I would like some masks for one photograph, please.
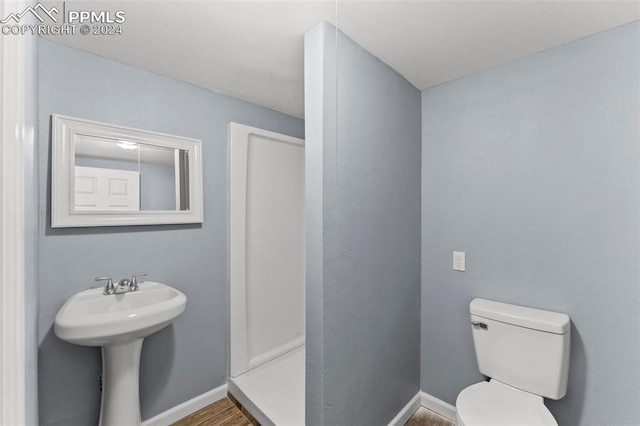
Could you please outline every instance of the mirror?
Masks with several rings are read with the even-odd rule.
[[[201,141],[193,139],[163,134],[59,115],[52,115],[52,227],[107,226],[189,223],[202,223],[202,188]]]

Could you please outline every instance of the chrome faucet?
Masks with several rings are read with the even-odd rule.
[[[131,280],[125,278],[120,280],[117,285],[118,286],[114,285],[113,280],[109,277],[96,277],[94,281],[107,281],[107,282],[104,288],[103,294],[106,295],[120,294],[125,292],[138,291],[139,289],[139,283],[137,277],[140,276],[145,276],[148,274],[146,273],[137,273],[133,275]]]

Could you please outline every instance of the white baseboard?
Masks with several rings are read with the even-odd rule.
[[[142,422],[142,426],[168,426],[208,405],[226,397],[228,390],[228,385],[224,384],[155,416]],[[422,406],[436,413],[453,421],[456,419],[456,411],[455,407],[429,394],[422,392],[418,392],[402,409],[389,424],[389,426],[403,426],[421,405]],[[253,405],[236,386],[234,386],[234,396],[246,407]],[[271,422],[267,419],[262,419],[266,425]],[[250,410],[253,415],[254,410]],[[261,413],[255,418],[260,417]]]
[[[200,395],[155,416],[142,422],[142,426],[168,426],[189,415],[213,403],[226,397],[228,388],[226,383],[216,388]]]
[[[403,426],[410,418],[421,405],[421,397],[422,393],[418,392],[402,409],[391,421],[387,426]]]
[[[421,405],[426,408],[434,412],[455,422],[456,418],[456,410],[455,406],[449,404],[427,393],[421,392]]]

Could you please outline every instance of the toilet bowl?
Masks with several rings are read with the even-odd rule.
[[[544,398],[560,399],[566,395],[568,379],[570,343],[570,318],[564,314],[475,298],[470,305],[472,333],[477,362],[480,372],[491,380],[474,384],[461,391],[456,400],[457,419],[456,426],[558,426],[554,417],[544,404]]]
[[[465,388],[458,396],[456,402],[457,417],[456,426],[523,426],[527,425],[546,426],[554,426],[558,425],[550,411],[544,406],[543,398],[511,387],[494,380],[488,382],[480,382]]]

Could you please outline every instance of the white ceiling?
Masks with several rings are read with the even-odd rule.
[[[303,117],[303,34],[322,19],[331,22],[364,47],[399,72],[418,88],[423,89],[474,73],[633,21],[640,20],[640,1],[494,0],[448,1],[414,0],[364,1],[343,0],[319,1],[203,1],[171,1],[149,0],[123,1],[86,1],[66,0],[66,10],[124,10],[126,15],[122,35],[110,36],[48,36],[49,39],[108,58],[299,117]],[[45,1],[46,6],[57,5],[62,11],[62,1]]]

